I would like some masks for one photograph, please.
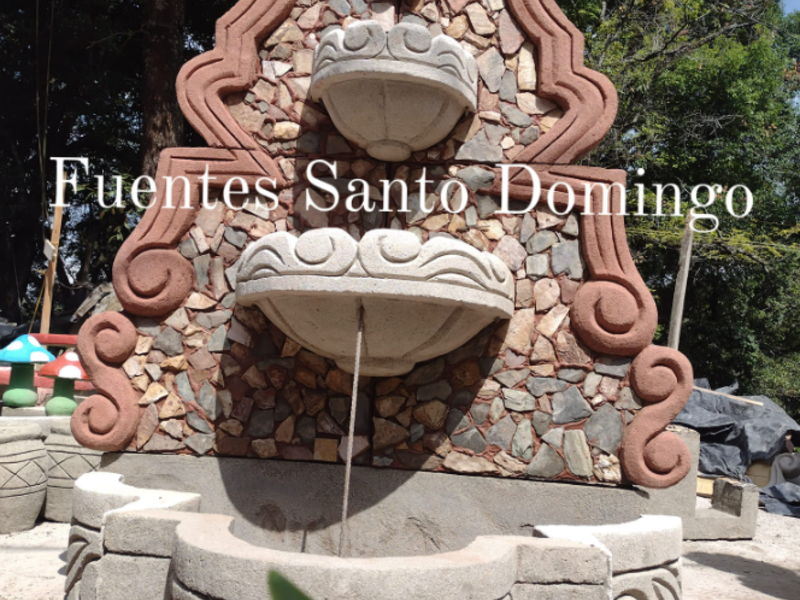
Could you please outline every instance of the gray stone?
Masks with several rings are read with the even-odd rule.
[[[407,386],[421,385],[433,382],[440,378],[443,375],[445,366],[445,358],[440,358],[431,362],[416,367],[409,375],[405,377],[404,382]]]
[[[519,423],[515,434],[512,440],[511,452],[512,456],[520,458],[526,461],[532,460],[533,452],[533,447],[532,426],[530,420],[525,419]]]
[[[489,377],[495,374],[504,366],[504,361],[500,358],[487,357],[479,360],[479,367],[483,377]]]
[[[477,190],[491,186],[494,180],[494,173],[476,166],[472,166],[459,170],[456,174],[457,177],[463,181],[473,190]]]
[[[368,9],[368,5],[365,0],[349,0],[355,14],[360,15],[364,13]]]
[[[479,219],[486,219],[491,215],[497,212],[500,207],[493,197],[483,194],[476,194],[476,199],[478,210]]]
[[[564,454],[569,470],[576,476],[588,478],[593,475],[593,464],[588,444],[583,431],[579,430],[570,430],[565,432],[564,443]]]
[[[618,400],[616,404],[617,408],[627,410],[637,410],[641,408],[642,404],[641,400],[630,387],[625,387],[620,390]]]
[[[488,417],[489,412],[491,404],[487,403],[474,403],[470,409],[470,414],[474,422],[478,425],[480,425],[484,423]]]
[[[196,278],[199,290],[202,291],[208,287],[209,281],[209,270],[211,258],[207,253],[194,259],[193,262]]]
[[[222,413],[222,406],[218,399],[216,391],[212,385],[206,381],[201,387],[198,397],[197,402],[206,413],[212,421],[216,421]]]
[[[572,383],[578,383],[584,380],[586,376],[586,372],[582,369],[576,368],[561,368],[558,372],[558,379]]]
[[[175,381],[176,383],[178,394],[185,402],[195,402],[195,395],[193,390],[189,381],[188,375],[186,371],[183,371],[178,374]]]
[[[559,241],[555,233],[549,230],[542,230],[535,233],[526,243],[526,249],[529,254],[537,254],[543,252]],[[531,221],[535,221],[532,217]]]
[[[525,264],[527,278],[534,279],[545,277],[549,274],[549,256],[545,254],[537,254],[527,258]]]
[[[349,417],[349,411],[350,399],[346,398],[333,398],[331,401],[331,410],[334,417],[338,421],[340,425],[343,424],[344,420]],[[277,422],[282,422],[288,418],[293,412],[290,405],[284,398],[281,397],[277,399],[274,411],[274,420]],[[337,409],[340,404],[345,405],[345,419],[339,420],[338,418],[339,412]]]
[[[155,319],[148,317],[137,317],[134,321],[137,329],[144,334],[153,337],[158,336],[162,329],[160,324]]]
[[[551,394],[564,391],[567,387],[567,383],[558,379],[547,377],[530,377],[526,382],[526,386],[529,392],[536,397],[539,397],[545,394]]]
[[[301,442],[305,444],[312,444],[316,437],[316,420],[307,415],[303,415],[298,419],[295,430],[296,435],[300,438]]]
[[[512,388],[529,376],[531,372],[527,369],[518,369],[514,370],[507,370],[494,375],[494,379],[500,382],[504,387]]]
[[[492,400],[489,413],[489,419],[493,422],[497,422],[500,418],[504,412],[505,408],[504,404],[501,398],[498,396]]]
[[[409,429],[410,433],[409,443],[412,444],[417,441],[421,439],[424,434],[425,430],[425,426],[420,423],[416,423],[411,425]]]
[[[484,126],[488,139],[491,144],[500,144],[502,139],[507,135],[509,131],[507,128],[500,125],[490,123],[486,123]]]
[[[472,227],[476,227],[478,218],[476,208],[473,206],[469,206],[465,212],[465,219],[467,226]]]
[[[574,213],[571,213],[568,217],[560,233],[572,237],[578,237],[580,230],[578,222],[578,219]]]
[[[179,251],[181,255],[190,260],[191,260],[198,256],[199,252],[195,243],[191,238],[187,238],[187,239],[181,242],[178,246]]]
[[[539,437],[543,436],[547,432],[552,420],[552,415],[543,411],[537,410],[533,414],[532,421],[533,427]]]
[[[565,392],[561,392],[554,394],[552,399],[553,415],[553,422],[556,424],[564,424],[579,421],[592,415],[592,409],[576,387],[570,387]]]
[[[458,160],[467,160],[481,162],[497,163],[503,160],[503,153],[502,148],[498,145],[493,145],[488,139],[485,131],[481,131],[466,143],[460,147],[455,158]]]
[[[471,405],[475,398],[476,394],[467,389],[463,389],[459,391],[451,398],[450,403],[453,406],[467,406]]]
[[[201,433],[212,433],[212,429],[206,420],[201,417],[197,412],[192,411],[192,412],[187,413],[186,418],[188,425],[197,431]],[[188,439],[187,444],[188,446]]]
[[[513,106],[504,103],[500,108],[502,114],[508,122],[516,126],[526,128],[530,126],[532,122],[530,116]]]
[[[517,90],[517,83],[515,74],[510,71],[506,71],[502,78],[499,92],[499,96],[501,100],[509,102],[515,102]]]
[[[313,131],[308,131],[301,136],[297,141],[296,147],[298,151],[310,154],[314,154],[319,153],[321,149],[322,135],[321,133]]]
[[[542,444],[533,459],[527,467],[526,472],[527,476],[549,479],[554,477],[563,472],[565,465],[564,461],[558,453],[547,444]]]
[[[230,292],[224,296],[220,303],[225,309],[230,309],[235,305],[236,301],[236,296],[235,292]],[[207,312],[202,314],[208,314]]]
[[[227,339],[227,332],[225,326],[223,325],[214,331],[208,342],[207,346],[208,352],[222,352],[230,349],[231,345]]]
[[[491,444],[498,446],[502,449],[508,451],[510,447],[513,437],[516,432],[516,424],[509,414],[487,430],[486,435],[486,441]]]
[[[565,431],[563,427],[558,427],[546,432],[545,434],[541,436],[542,441],[546,442],[555,448],[561,448]]]
[[[508,410],[512,410],[518,412],[525,412],[533,410],[535,407],[536,402],[533,396],[523,391],[506,389],[502,391],[505,401],[505,406]]]
[[[450,437],[453,444],[470,450],[476,454],[479,454],[485,450],[487,446],[487,444],[480,432],[475,427],[471,427],[461,433],[456,434]]]
[[[597,389],[602,379],[602,376],[594,372],[590,372],[586,377],[583,383],[583,393],[585,397],[590,399],[594,397],[597,393]]]
[[[602,406],[589,418],[584,427],[584,432],[586,436],[590,441],[592,445],[610,454],[615,454],[623,436],[623,427],[620,413],[612,406],[607,403]]]
[[[522,224],[520,229],[519,238],[520,243],[526,244],[526,251],[527,249],[527,243],[536,232],[536,221],[534,216],[530,213],[526,213],[523,218]]]
[[[459,409],[451,409],[448,414],[445,425],[445,431],[450,435],[456,432],[464,429],[470,426],[471,424],[466,414]]]
[[[631,362],[630,358],[607,356],[601,356],[596,359],[594,367],[595,371],[600,374],[620,378],[624,378],[626,375]]]
[[[161,351],[168,356],[175,356],[183,353],[183,347],[182,334],[178,331],[168,326],[161,334],[156,337],[153,343],[153,348]]]
[[[216,439],[216,435],[212,433],[198,433],[185,438],[184,443],[198,455],[203,455],[210,451]]]
[[[247,233],[243,231],[230,227],[226,227],[224,231],[224,239],[234,246],[238,248],[242,248],[247,240]]]
[[[342,15],[347,16],[350,14],[350,4],[345,0],[329,0],[328,5],[334,10]]]
[[[583,278],[583,267],[581,259],[579,243],[575,241],[565,242],[554,244],[551,251],[552,268],[555,275],[565,272],[570,279],[577,280]]]
[[[499,90],[505,70],[504,60],[501,54],[493,47],[491,47],[477,58],[477,63],[480,75],[489,91],[495,94]]]
[[[520,137],[520,143],[523,145],[528,145],[538,140],[540,134],[540,130],[538,126],[530,126],[524,131]]]
[[[215,329],[221,325],[229,321],[232,315],[232,310],[220,310],[222,311],[205,312],[198,314],[195,319],[195,324],[206,329]]]
[[[261,410],[261,409],[252,410],[247,430],[247,435],[253,438],[266,438],[273,432],[275,421],[275,411],[272,409]]]
[[[446,380],[440,380],[440,381],[422,386],[417,391],[416,396],[418,401],[420,402],[437,399],[438,400],[447,401],[447,400],[452,392],[452,388]]]
[[[163,373],[161,368],[158,364],[152,363],[146,363],[144,366],[144,370],[146,371],[153,381],[159,381]]]

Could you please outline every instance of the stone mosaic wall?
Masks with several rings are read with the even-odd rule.
[[[134,355],[122,367],[141,395],[141,417],[129,450],[343,462],[352,378],[329,361],[302,348],[265,319],[260,311],[237,306],[234,291],[239,258],[249,242],[275,231],[301,232],[318,227],[341,227],[357,238],[376,226],[410,230],[423,241],[436,236],[452,236],[501,258],[516,275],[516,313],[512,319],[489,327],[460,349],[418,366],[405,377],[362,379],[354,444],[357,463],[383,467],[614,483],[621,482],[618,448],[625,429],[641,405],[627,382],[630,360],[596,355],[581,343],[571,329],[569,313],[576,291],[588,275],[581,257],[579,215],[557,215],[542,206],[523,215],[498,215],[499,199],[482,191],[493,183],[495,173],[479,165],[511,160],[555,124],[562,111],[551,102],[536,96],[535,53],[500,0],[395,4],[339,0],[317,3],[299,0],[288,18],[260,45],[261,73],[252,89],[228,96],[225,103],[239,124],[274,158],[293,187],[280,191],[280,206],[270,211],[254,207],[202,209],[178,249],[192,265],[197,280],[184,305],[162,319],[131,316],[139,335]],[[466,116],[447,139],[403,164],[378,162],[337,134],[324,109],[307,98],[313,49],[326,30],[370,17],[390,25],[402,19],[454,37],[476,58],[480,69],[479,113]],[[369,181],[371,198],[382,199],[382,178],[406,180],[409,212],[401,212],[400,186],[391,186],[391,212],[347,212],[342,203],[330,213],[305,209],[305,170],[311,158],[336,158],[340,190],[355,176]],[[464,182],[469,190],[468,206],[458,214],[448,214],[438,202],[439,190],[452,177]],[[434,211],[424,212],[416,184],[425,166]],[[312,190],[318,205],[332,200]]]

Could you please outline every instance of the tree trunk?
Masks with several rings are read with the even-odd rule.
[[[160,152],[164,149],[181,145],[183,140],[183,117],[178,104],[175,89],[175,82],[183,61],[185,6],[185,0],[146,0],[145,7],[143,47],[144,57],[142,175],[155,176]]]

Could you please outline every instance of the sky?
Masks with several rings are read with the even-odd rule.
[[[800,0],[783,0],[784,8],[787,14],[794,11],[800,11]]]

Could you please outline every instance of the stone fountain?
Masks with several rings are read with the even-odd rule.
[[[749,500],[719,503],[705,519],[695,518],[694,493],[697,435],[667,429],[692,392],[692,365],[677,351],[651,345],[657,322],[655,304],[628,251],[623,218],[600,212],[601,193],[579,200],[569,215],[566,194],[554,193],[556,212],[542,206],[501,215],[499,164],[524,164],[536,172],[545,195],[557,182],[625,185],[625,172],[573,165],[605,136],[617,112],[616,91],[605,77],[584,67],[582,37],[552,0],[414,3],[242,0],[217,22],[216,48],[188,62],[178,78],[177,93],[183,112],[209,148],[172,148],[161,154],[155,202],[116,256],[113,285],[125,312],[96,315],[81,330],[78,351],[98,393],[79,405],[71,429],[84,446],[106,451],[100,471],[78,481],[68,580],[69,598],[170,597],[180,599],[266,598],[266,572],[280,569],[315,598],[599,598],[680,598],[680,525],[692,532],[700,521],[741,534],[754,506],[751,492],[722,482],[726,496]],[[336,209],[321,197],[309,208],[306,166],[319,157],[336,162],[343,190],[354,178],[368,182],[370,198],[386,178],[408,183],[408,197],[390,196],[386,213]],[[221,185],[234,176],[253,189],[257,181],[275,180],[277,203],[200,206],[204,175]],[[412,184],[425,168],[437,193],[456,180],[467,190],[465,207],[454,215],[435,202],[429,211]],[[188,180],[191,209],[168,208],[162,176]],[[510,169],[509,197],[527,203],[534,185],[528,169]],[[612,214],[622,205],[616,185],[610,195]],[[352,465],[352,494],[342,493]],[[340,511],[348,499],[346,538]]]

